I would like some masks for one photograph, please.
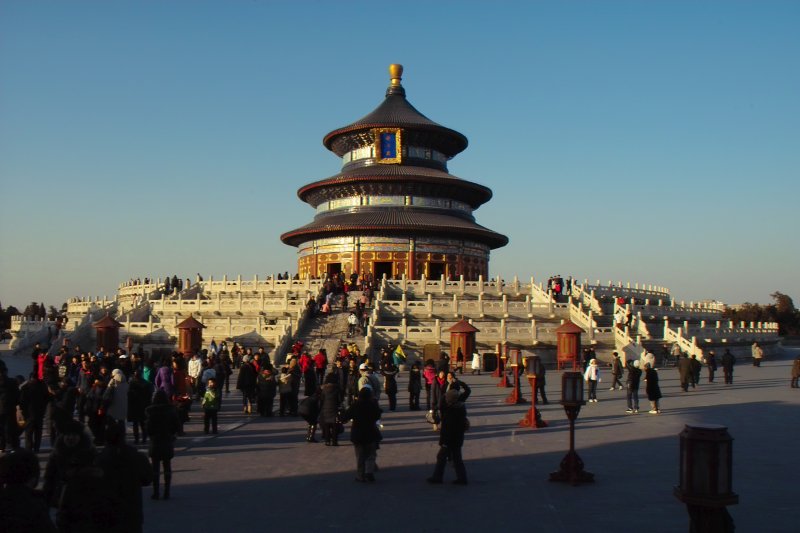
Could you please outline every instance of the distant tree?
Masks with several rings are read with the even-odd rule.
[[[39,305],[35,302],[31,302],[25,309],[23,313],[26,317],[30,318],[34,318],[39,316]]]
[[[3,309],[0,303],[0,331],[11,328],[11,317],[16,316],[20,314],[19,310],[13,306],[9,306],[7,309]]]
[[[53,305],[49,306],[47,316],[48,320],[54,321],[60,314],[60,313]]]
[[[769,295],[775,300],[773,304],[765,305],[745,303],[736,309],[727,308],[723,314],[723,317],[737,322],[741,321],[748,322],[777,322],[779,327],[779,335],[800,335],[800,312],[795,308],[792,300],[789,296],[777,291]]]
[[[45,318],[47,314],[46,311],[45,305],[42,303],[40,303],[39,306],[39,315],[37,315],[41,318]]]

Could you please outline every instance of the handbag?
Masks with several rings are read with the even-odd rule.
[[[22,410],[20,406],[16,406],[16,422],[18,426],[18,427],[23,428],[25,427],[26,423]]]
[[[437,424],[440,422],[438,413],[433,410],[429,410],[426,415],[426,421],[431,424]]]

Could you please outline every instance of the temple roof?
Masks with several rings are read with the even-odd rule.
[[[406,100],[405,90],[400,83],[402,72],[402,65],[390,65],[391,84],[387,90],[384,101],[372,112],[358,120],[348,125],[337,129],[327,134],[322,141],[325,147],[340,156],[352,149],[352,142],[345,138],[348,134],[376,128],[398,128],[431,132],[440,137],[440,142],[436,143],[436,147],[441,150],[450,158],[467,148],[468,142],[465,136],[458,132],[440,125],[425,116]]]
[[[370,165],[347,170],[325,179],[304,186],[298,190],[298,197],[314,207],[327,200],[352,196],[381,194],[398,195],[426,195],[453,199],[465,202],[474,209],[489,201],[493,192],[487,187],[458,178],[444,171],[425,167],[401,165]]]
[[[283,234],[280,239],[286,244],[296,246],[311,240],[343,235],[432,236],[450,238],[463,238],[484,244],[493,249],[505,246],[508,242],[508,238],[473,222],[450,213],[440,213],[418,208],[397,208],[395,209],[373,209],[341,212],[319,216],[311,223]]]

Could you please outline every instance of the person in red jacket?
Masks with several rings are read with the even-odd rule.
[[[313,359],[318,384],[322,384],[325,375],[325,371],[328,365],[328,358],[326,350],[324,348],[320,348],[320,349],[315,355]]]

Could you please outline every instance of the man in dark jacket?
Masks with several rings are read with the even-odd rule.
[[[18,386],[16,380],[8,377],[7,372],[7,367],[4,361],[0,360],[0,451],[6,451],[6,449],[15,449],[19,448],[19,433],[16,418],[16,408],[19,398]]]
[[[141,487],[151,484],[153,474],[147,457],[133,447],[124,443],[124,433],[118,424],[111,423],[106,426],[105,440],[107,444],[95,461],[95,465],[103,471],[103,478],[108,500],[108,530],[120,533],[142,533],[143,519]]]
[[[640,368],[640,362],[630,360],[626,365],[628,372],[626,380],[627,390],[627,408],[626,413],[631,414],[637,414],[639,407],[639,390],[642,372]]]
[[[453,483],[463,485],[467,484],[466,472],[462,457],[462,448],[464,440],[464,435],[467,429],[467,419],[465,406],[461,399],[462,393],[454,388],[447,391],[445,395],[445,404],[441,412],[441,424],[439,440],[440,449],[437,455],[437,460],[433,475],[427,479],[428,483],[441,484],[448,459],[452,461],[456,474],[456,478]]]
[[[36,373],[31,373],[28,380],[20,387],[19,396],[19,404],[25,420],[24,435],[25,433],[25,449],[38,453],[41,447],[42,433],[44,420],[49,398],[49,393],[47,387],[43,381],[39,379]]]
[[[726,349],[721,359],[721,364],[723,368],[724,380],[724,384],[732,384],[733,380],[734,366],[736,361],[735,358],[728,348]]]

